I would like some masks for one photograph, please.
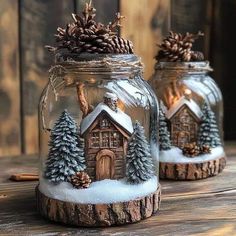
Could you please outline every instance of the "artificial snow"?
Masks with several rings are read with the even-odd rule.
[[[223,148],[224,147],[219,146],[212,149],[210,154],[202,154],[198,156],[194,157],[187,157],[182,154],[182,150],[177,147],[173,147],[169,150],[164,151],[160,151],[160,162],[182,163],[198,163],[216,159],[221,157],[225,156],[225,154]]]
[[[107,179],[99,181],[94,182],[86,189],[75,189],[71,184],[67,182],[63,182],[57,185],[52,184],[42,177],[40,180],[39,191],[50,198],[57,199],[63,201],[70,202],[86,204],[95,204],[102,203],[106,204],[120,202],[124,202],[136,199],[137,198],[146,196],[156,191],[158,186],[157,177],[153,176],[152,178],[142,183],[133,185],[128,183],[123,179],[119,180],[115,180]]]
[[[202,115],[201,109],[196,102],[191,99],[187,99],[183,96],[175,103],[174,104],[170,109],[166,111],[166,118],[169,119],[184,105],[186,105],[199,119],[203,116]]]
[[[99,115],[100,113],[104,111],[118,124],[131,134],[133,133],[133,127],[131,117],[126,114],[118,108],[117,111],[117,112],[110,109],[107,105],[103,103],[99,103],[94,110],[85,117],[81,122],[80,129],[81,127],[81,134],[82,134],[89,128]]]

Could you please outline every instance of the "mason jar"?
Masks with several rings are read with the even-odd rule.
[[[142,78],[142,65],[139,58],[133,54],[115,55],[83,54],[79,55],[67,54],[57,54],[55,65],[49,70],[49,81],[42,94],[39,107],[40,132],[40,181],[37,190],[38,207],[41,214],[52,220],[74,225],[95,226],[122,224],[135,222],[150,216],[159,209],[160,191],[158,176],[158,129],[157,125],[158,115],[158,107],[157,100],[149,85]],[[50,204],[44,199],[50,199]]]
[[[164,62],[160,61],[155,66],[155,72],[150,81],[150,83],[160,101],[159,130],[160,158],[160,178],[169,179],[192,180],[205,178],[216,175],[222,171],[226,164],[226,160],[223,145],[223,103],[221,91],[215,82],[209,75],[212,70],[207,61],[195,62]]]

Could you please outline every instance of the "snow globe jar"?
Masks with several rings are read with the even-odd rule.
[[[99,26],[93,21],[88,24],[86,19],[93,19],[94,15],[90,13],[92,7],[86,3],[87,10],[83,11],[83,16],[73,15],[75,22],[66,30],[60,29],[58,39],[69,40],[68,32],[75,31],[77,39],[61,44],[65,49],[69,45],[76,45],[72,53],[56,53],[56,62],[49,72],[49,82],[42,95],[40,106],[40,147],[41,169],[39,186],[36,188],[38,208],[41,215],[54,221],[77,226],[109,226],[136,222],[151,216],[159,209],[160,197],[160,189],[157,175],[158,171],[157,120],[158,113],[156,97],[148,85],[142,78],[142,65],[138,57],[134,55],[131,42],[117,36],[110,32],[109,26]],[[84,44],[79,41],[85,38],[87,44],[88,38],[80,35],[79,31],[92,33],[91,43],[95,37],[104,40],[104,31],[108,36],[109,40],[101,44],[99,39],[93,46]],[[94,25],[91,31],[81,30],[81,21],[85,21],[83,27]],[[109,44],[110,40],[115,40],[118,45]],[[99,27],[103,27],[98,32],[95,30]]]
[[[226,159],[223,147],[223,134],[222,130],[223,108],[222,95],[219,88],[214,81],[208,74],[212,70],[207,61],[204,61],[204,55],[200,52],[192,51],[191,47],[195,39],[202,34],[200,32],[196,35],[188,33],[184,35],[171,32],[169,36],[165,38],[160,46],[160,50],[157,56],[158,61],[155,67],[155,73],[150,82],[160,101],[159,125],[160,163],[160,178],[166,179],[183,180],[194,180],[201,179],[216,175],[222,171],[226,164]]]

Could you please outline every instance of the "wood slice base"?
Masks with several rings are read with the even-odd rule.
[[[226,164],[226,157],[222,157],[220,158],[200,163],[174,163],[160,162],[160,177],[161,179],[182,180],[196,180],[203,179],[214,176],[222,172]]]
[[[37,207],[41,215],[53,221],[76,226],[85,226],[89,227],[102,226],[108,226],[125,224],[137,222],[151,216],[157,212],[160,206],[161,189],[159,184],[158,189],[154,193],[142,198],[139,198],[131,201],[118,203],[108,204],[83,204],[71,203],[51,198],[46,196],[39,191],[38,186],[36,188]]]

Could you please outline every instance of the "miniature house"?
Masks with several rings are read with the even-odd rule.
[[[94,110],[83,119],[81,123],[81,134],[85,141],[85,153],[87,168],[86,170],[92,180],[113,179],[119,179],[124,177],[125,173],[125,158],[127,150],[128,141],[133,132],[132,119],[117,107],[117,96],[112,93],[106,93],[104,97],[104,102],[97,105]]]
[[[166,117],[170,122],[170,129],[172,145],[182,148],[186,143],[195,142],[197,141],[198,128],[202,114],[200,107],[198,106],[196,102],[191,99],[187,97],[183,96],[177,102],[173,104],[169,110],[168,109],[166,113]]]

